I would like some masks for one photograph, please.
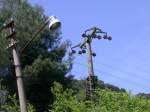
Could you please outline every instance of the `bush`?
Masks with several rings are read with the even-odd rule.
[[[55,102],[50,107],[49,112],[150,112],[150,100],[148,100],[142,97],[138,97],[124,92],[117,92],[106,89],[107,90],[98,90],[96,91],[97,97],[95,102],[86,101],[82,100],[79,100],[74,93],[74,91],[70,89],[66,89],[64,92],[62,85],[59,85],[61,84],[55,82],[54,85],[54,86],[51,90],[52,92],[55,96]]]
[[[0,112],[20,112],[19,102],[16,100],[16,95],[12,95],[14,96],[8,96],[8,100],[5,104],[1,106]],[[30,104],[28,104],[28,112],[35,112],[35,111],[34,107]]]

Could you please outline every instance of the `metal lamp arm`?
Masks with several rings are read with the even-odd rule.
[[[49,22],[49,17],[44,24],[44,26],[43,24],[40,28],[32,37],[25,45],[22,49],[21,47],[20,53],[22,54],[24,51],[31,43],[41,32],[46,26]]]

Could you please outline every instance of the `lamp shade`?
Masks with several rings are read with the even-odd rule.
[[[58,29],[61,25],[61,22],[54,16],[50,16],[48,20],[49,22],[49,29],[53,31]]]

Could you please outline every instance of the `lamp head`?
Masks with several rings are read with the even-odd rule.
[[[49,23],[49,29],[52,31],[56,30],[61,26],[61,22],[54,16],[50,16],[48,19]]]

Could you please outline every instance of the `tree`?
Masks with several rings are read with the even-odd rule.
[[[150,94],[143,93],[139,93],[135,96],[142,97],[144,97],[148,99],[150,99]]]
[[[25,85],[27,97],[27,100],[33,104],[36,108],[36,112],[41,112],[45,111],[48,104],[53,101],[53,99],[52,94],[49,94],[49,89],[52,85],[52,81],[57,81],[66,86],[66,87],[71,85],[67,84],[72,80],[72,77],[70,77],[66,76],[70,69],[71,69],[72,59],[73,58],[69,57],[68,58],[64,60],[68,46],[70,45],[70,41],[66,41],[62,42],[61,40],[62,38],[60,33],[55,36],[52,35],[52,32],[50,32],[48,27],[47,26],[44,30],[24,52],[20,55],[22,66]],[[1,13],[0,18],[0,22],[3,22],[7,20],[11,17],[14,19],[16,27],[17,37],[16,37],[19,42],[18,49],[22,48],[25,44],[27,42],[30,40],[34,32],[43,24],[47,17],[44,13],[43,9],[39,6],[35,5],[36,6],[31,6],[27,1],[21,2],[23,3],[18,2],[18,0],[0,0],[1,6],[0,11]],[[0,39],[1,41],[0,46],[3,46],[1,52],[5,53],[5,55],[0,56],[1,60],[4,60],[3,64],[0,64],[0,70],[5,68],[8,69],[2,73],[5,77],[5,81],[9,88],[9,91],[12,96],[17,90],[16,87],[15,79],[15,75],[12,57],[11,52],[11,50],[6,51],[4,48],[8,45],[3,35],[0,35]]]
[[[1,78],[0,81],[0,109],[2,104],[3,105],[6,101],[7,97],[6,99],[8,92],[5,86],[3,86],[2,82],[3,82]]]

